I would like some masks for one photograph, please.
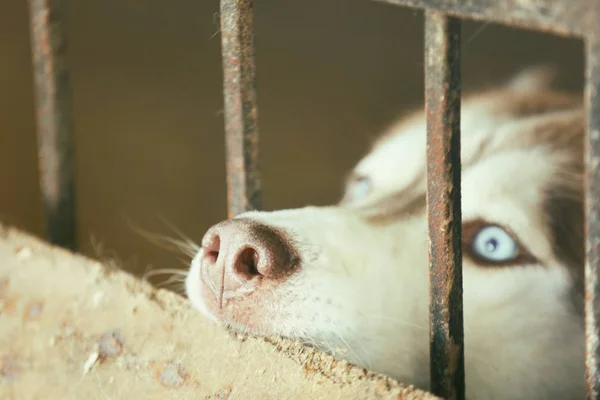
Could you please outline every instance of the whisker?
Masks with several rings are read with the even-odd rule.
[[[144,273],[142,279],[146,279],[150,277],[159,275],[170,274],[181,276],[187,276],[189,271],[171,268],[164,268],[162,269],[158,269],[150,270]]]
[[[160,218],[166,226],[170,228],[173,232],[179,236],[183,241],[193,243],[190,238],[186,235],[173,224],[168,221],[165,217],[161,216],[159,216],[159,220]]]
[[[167,286],[176,283],[181,283],[186,281],[180,277],[176,276],[172,276],[167,280],[161,283],[159,283],[155,286],[162,287]]]
[[[478,28],[475,31],[467,40],[464,44],[468,44],[482,32],[483,32],[484,29],[487,28],[490,23],[491,22],[487,21],[484,23]]]
[[[370,359],[368,363],[365,363],[363,359],[360,357],[358,355],[353,348],[344,338],[338,331],[334,329],[333,331],[338,338],[342,341],[347,348],[349,350],[350,350],[360,364],[365,366],[368,365],[370,369],[372,367],[371,366]]]
[[[415,323],[400,319],[388,316],[382,315],[369,315],[369,318],[378,318],[382,320],[386,320],[400,324],[400,325],[412,328],[426,331],[429,330],[429,327],[421,325]]]
[[[194,254],[198,252],[199,251],[201,247],[192,240],[173,224],[166,219],[165,217],[159,215],[159,219],[161,219],[163,223],[177,235],[181,238],[181,241],[191,248],[193,249]]]
[[[190,261],[188,260],[186,260],[180,257],[177,257],[177,260],[183,264],[186,268],[188,268],[190,264]]]
[[[172,288],[173,291],[181,295],[186,295],[186,287],[185,282],[182,282],[178,285],[174,285]]]
[[[200,246],[195,243],[190,239],[175,229],[172,225],[168,224],[168,226],[183,239],[172,238],[168,236],[150,232],[137,226],[128,218],[124,217],[125,220],[130,229],[151,243],[166,250],[173,252],[182,253],[192,259],[200,249]]]
[[[346,329],[350,328],[351,332],[356,339],[356,343],[362,348],[364,354],[368,356],[370,353],[367,348],[364,344],[365,341],[357,330],[349,327],[346,327]],[[369,358],[367,362],[366,366],[368,366],[368,369],[372,369],[371,359]]]
[[[326,337],[324,332],[319,332],[319,333],[322,338],[323,339],[318,342],[320,343],[314,342],[315,346],[319,347],[324,345],[328,351],[332,354],[336,354],[336,350],[334,346],[331,345],[331,344]]]

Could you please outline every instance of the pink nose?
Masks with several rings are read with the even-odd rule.
[[[220,300],[220,308],[227,299],[249,294],[263,284],[266,279],[271,283],[283,281],[296,270],[299,263],[295,250],[284,232],[275,229],[249,219],[240,218],[222,222],[212,227],[207,231],[202,240],[203,255],[200,261],[201,265],[201,275],[205,284],[209,286]]]

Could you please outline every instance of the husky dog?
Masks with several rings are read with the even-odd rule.
[[[423,110],[393,123],[354,168],[347,181],[343,198],[337,205],[267,212],[247,212],[208,229],[186,279],[186,293],[195,307],[207,317],[240,331],[263,335],[281,335],[309,343],[354,363],[424,389],[429,389],[428,282],[426,187],[426,123]],[[503,85],[464,97],[462,105],[462,216],[465,358],[467,399],[573,399],[585,396],[583,296],[584,244],[583,194],[585,115],[581,97],[552,89],[552,79],[545,68],[532,68],[522,71]]]

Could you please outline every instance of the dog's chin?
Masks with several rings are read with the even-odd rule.
[[[202,253],[200,252],[193,260],[188,275],[187,275],[185,284],[187,296],[194,308],[198,310],[203,316],[213,322],[218,322],[217,318],[208,308],[203,298],[205,289],[201,281],[200,272],[200,265],[199,261]]]

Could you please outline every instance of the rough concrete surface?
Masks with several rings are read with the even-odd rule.
[[[335,360],[329,356],[286,340],[234,337],[223,328],[205,321],[181,296],[165,290],[158,290],[126,273],[105,267],[98,262],[52,247],[37,239],[13,229],[1,228],[0,233],[0,399],[12,400],[45,399],[183,399],[435,399],[431,395],[404,386],[394,381]]]

